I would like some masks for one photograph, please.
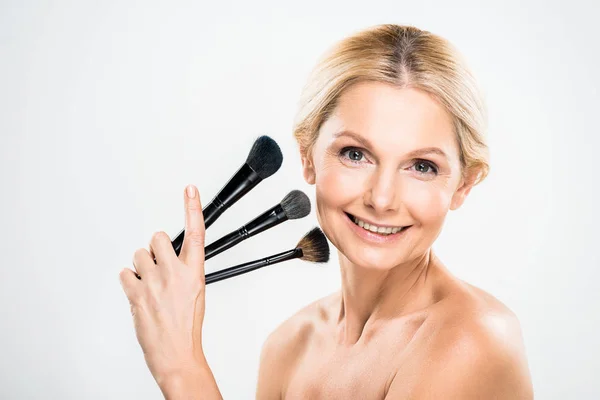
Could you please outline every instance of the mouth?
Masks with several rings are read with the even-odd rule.
[[[383,237],[393,236],[401,233],[408,229],[412,225],[404,226],[382,226],[370,224],[351,214],[345,212],[346,215],[352,223],[363,230],[376,235]]]

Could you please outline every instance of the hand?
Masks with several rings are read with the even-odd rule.
[[[137,250],[134,255],[133,263],[140,280],[131,269],[125,268],[120,272],[121,285],[130,302],[137,338],[142,348],[147,365],[159,385],[168,378],[187,374],[199,368],[208,368],[202,347],[202,327],[205,311],[204,241],[205,232],[203,215],[198,190],[190,184],[185,193],[185,235],[179,258],[175,253],[169,237],[165,232],[158,232],[154,234],[150,243],[150,252],[143,248]]]

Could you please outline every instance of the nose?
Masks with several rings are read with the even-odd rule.
[[[391,211],[395,211],[398,209],[399,193],[399,186],[397,181],[396,170],[391,168],[386,169],[382,168],[377,168],[371,177],[369,186],[365,192],[364,199],[364,204],[371,208],[377,213],[385,213]]]

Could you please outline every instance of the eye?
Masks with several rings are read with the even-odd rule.
[[[437,167],[434,163],[424,160],[417,160],[414,165],[416,171],[421,174],[429,174],[434,173],[432,174],[437,175],[438,171]]]
[[[346,148],[341,149],[340,154],[343,158],[355,163],[361,163],[361,162],[366,160],[365,157],[364,153],[360,150],[356,148],[352,148],[346,147]]]

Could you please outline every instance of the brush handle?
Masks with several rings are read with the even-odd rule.
[[[239,275],[270,265],[297,258],[303,257],[303,252],[301,248],[297,248],[267,257],[231,267],[216,272],[210,273],[205,275],[205,284],[208,284]],[[141,279],[141,277],[136,273],[136,278]]]
[[[204,225],[206,229],[216,221],[222,214],[226,210],[230,207],[262,181],[259,175],[245,162],[207,206],[203,209]],[[184,239],[185,229],[182,229],[173,241],[171,242],[177,256],[180,254]]]
[[[297,258],[302,258],[303,253],[301,248],[296,248],[291,250],[273,255],[265,258],[249,262],[228,268],[213,273],[205,274],[205,283],[208,284],[232,277],[246,273],[266,266]]]
[[[280,204],[277,204],[237,230],[230,233],[205,247],[205,260],[207,260],[247,239],[275,226],[287,220],[288,218],[283,208]]]

